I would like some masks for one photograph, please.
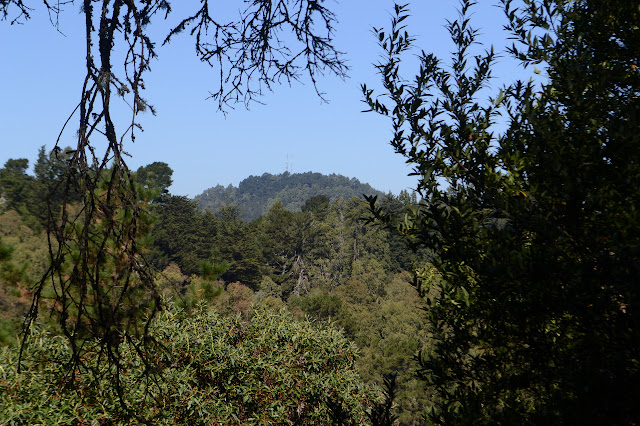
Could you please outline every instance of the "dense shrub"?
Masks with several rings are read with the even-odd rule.
[[[333,328],[298,320],[283,311],[257,310],[248,322],[238,317],[225,317],[202,307],[189,316],[176,309],[168,309],[153,322],[151,335],[165,348],[154,355],[159,374],[150,376],[129,343],[122,342],[122,402],[117,395],[117,388],[110,381],[115,375],[97,354],[91,354],[84,360],[86,367],[76,372],[77,380],[70,386],[64,365],[71,352],[65,340],[41,331],[34,332],[23,363],[23,372],[17,373],[17,350],[5,348],[0,351],[0,424],[97,424],[149,422],[155,424],[328,424],[339,415],[347,425],[367,423],[367,411],[380,393],[363,385],[354,367],[355,347]]]

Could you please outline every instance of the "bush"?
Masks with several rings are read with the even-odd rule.
[[[189,317],[175,308],[165,311],[152,323],[151,335],[165,348],[153,355],[158,374],[151,377],[130,343],[121,343],[123,357],[120,364],[121,400],[117,394],[118,390],[110,381],[114,376],[112,369],[98,354],[88,354],[81,369],[74,372],[77,378],[72,383],[64,366],[71,352],[65,339],[40,331],[34,332],[22,365],[22,373],[17,372],[17,350],[4,348],[0,354],[0,424],[81,424],[92,422],[100,424],[150,422],[154,424],[243,424],[247,423],[274,424],[329,424],[339,415],[345,424],[367,423],[367,411],[379,396],[379,392],[362,384],[354,367],[355,347],[333,328],[298,320],[283,311],[261,310],[254,311],[250,321],[222,316],[201,307]]]

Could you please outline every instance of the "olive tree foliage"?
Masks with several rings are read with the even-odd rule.
[[[483,52],[477,41],[478,31],[471,26],[470,11],[474,1],[462,0],[459,18],[446,24],[456,49],[449,64],[423,51],[419,57],[419,70],[412,81],[401,77],[402,59],[415,43],[403,24],[409,15],[408,6],[397,6],[390,30],[376,30],[386,57],[378,66],[384,90],[382,95],[363,85],[363,92],[370,109],[391,118],[394,134],[391,144],[412,168],[423,200],[395,225],[416,248],[428,247],[431,264],[416,270],[415,284],[427,300],[433,347],[419,357],[422,377],[438,396],[429,420],[440,424],[636,424],[640,384],[640,223],[638,213],[640,190],[639,134],[640,98],[640,5],[638,1],[543,0],[501,1],[514,42],[507,52],[523,64],[541,66],[545,81],[514,82],[485,101],[496,56],[491,48]],[[393,223],[370,198],[374,215]],[[497,120],[507,125],[502,135],[495,132]]]
[[[166,0],[118,0],[44,1],[39,5],[48,11],[53,23],[61,13],[76,13],[66,9],[79,6],[84,17],[86,70],[79,101],[60,132],[77,120],[77,144],[67,151],[68,168],[51,193],[81,194],[79,202],[64,195],[61,209],[50,206],[48,225],[50,268],[35,289],[33,303],[25,324],[25,333],[36,318],[43,295],[51,288],[54,294],[49,305],[58,318],[62,332],[69,339],[71,350],[70,372],[82,363],[83,354],[94,350],[116,367],[116,386],[121,367],[119,345],[124,341],[137,346],[139,356],[148,361],[146,346],[153,343],[148,334],[150,321],[161,307],[161,300],[145,258],[142,237],[148,231],[149,223],[145,191],[138,186],[126,162],[126,143],[134,141],[141,128],[137,117],[144,111],[156,112],[144,96],[144,78],[158,52],[150,31],[154,23],[168,18],[172,12],[171,2]],[[315,86],[318,76],[327,71],[343,77],[347,69],[332,40],[335,15],[316,0],[257,0],[244,2],[244,9],[237,20],[223,22],[216,19],[213,1],[190,1],[194,11],[184,18],[160,41],[166,45],[183,31],[193,38],[197,56],[214,68],[217,84],[210,94],[221,110],[239,101],[247,104],[276,83],[296,80],[307,74]],[[27,23],[36,1],[0,0],[0,18],[11,23]],[[116,119],[123,107],[130,111],[129,120]],[[53,153],[59,153],[59,135]]]

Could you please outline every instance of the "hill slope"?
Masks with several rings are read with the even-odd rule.
[[[249,221],[254,220],[267,213],[271,205],[279,198],[287,210],[298,212],[308,198],[318,195],[326,195],[332,201],[339,198],[348,199],[365,195],[383,195],[383,193],[355,179],[336,174],[326,175],[310,172],[293,174],[286,172],[276,175],[266,173],[261,176],[251,176],[245,179],[236,187],[230,185],[226,188],[220,185],[208,189],[194,199],[200,208],[216,211],[226,203],[237,205],[242,212],[244,219]]]

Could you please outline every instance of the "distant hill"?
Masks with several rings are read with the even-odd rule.
[[[218,185],[208,189],[194,198],[199,207],[215,212],[226,203],[238,205],[243,214],[243,218],[249,222],[267,213],[271,205],[279,198],[287,210],[296,212],[300,211],[306,200],[317,195],[325,195],[333,201],[340,198],[347,199],[358,197],[362,198],[363,194],[370,195],[384,195],[383,193],[356,179],[335,174],[327,175],[312,172],[291,174],[287,172],[276,175],[266,173],[261,176],[251,176],[240,182],[238,187]]]

